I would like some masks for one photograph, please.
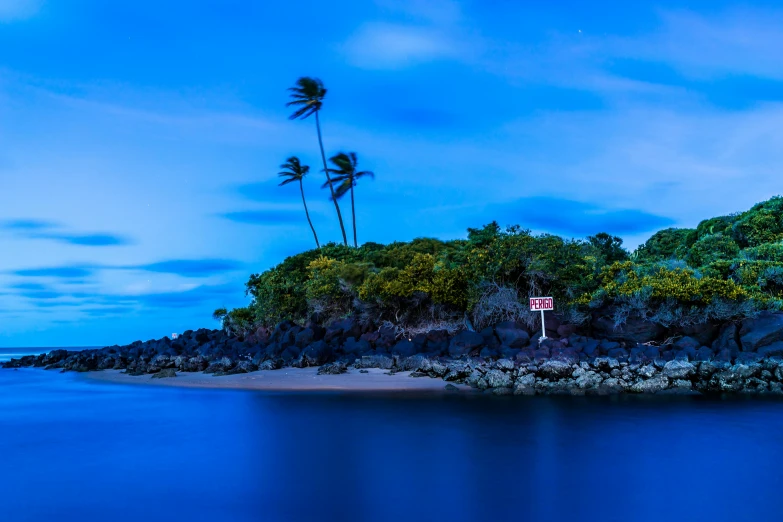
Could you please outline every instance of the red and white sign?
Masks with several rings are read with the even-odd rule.
[[[548,311],[554,309],[552,297],[530,297],[530,307],[531,311]]]

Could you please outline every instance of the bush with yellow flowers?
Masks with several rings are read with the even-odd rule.
[[[466,239],[444,241],[427,237],[389,244],[367,243],[356,249],[332,243],[289,257],[277,266],[251,276],[246,286],[253,303],[232,316],[236,323],[274,323],[286,319],[304,322],[316,305],[338,313],[377,318],[415,318],[434,309],[455,318],[471,313],[490,287],[516,297],[509,305],[517,312],[527,306],[527,296],[554,296],[556,313],[584,317],[595,307],[650,307],[647,318],[657,317],[670,326],[686,314],[714,314],[710,317],[732,317],[752,309],[783,307],[783,198],[775,197],[741,213],[703,220],[695,229],[667,229],[659,231],[631,253],[622,248],[622,239],[603,232],[583,239],[566,239],[550,234],[535,234],[518,226],[502,228],[495,222],[468,230]]]

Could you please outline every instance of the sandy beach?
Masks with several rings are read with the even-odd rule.
[[[84,378],[98,381],[122,384],[134,384],[183,387],[259,390],[276,391],[334,391],[357,392],[447,392],[445,387],[448,383],[440,379],[425,377],[410,378],[410,372],[401,372],[387,376],[387,370],[369,369],[366,374],[352,368],[347,373],[339,375],[317,375],[317,368],[289,368],[278,370],[263,370],[250,373],[217,377],[199,372],[187,373],[179,373],[173,378],[153,378],[149,375],[133,376],[122,373],[118,370],[108,370],[83,373]],[[470,387],[462,384],[454,384],[462,392],[473,391]]]

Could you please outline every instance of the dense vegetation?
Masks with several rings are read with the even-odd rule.
[[[783,309],[783,198],[775,197],[743,213],[705,220],[695,229],[667,229],[658,232],[631,254],[622,248],[622,239],[601,232],[584,240],[568,240],[552,235],[535,235],[514,225],[504,230],[494,222],[481,228],[468,230],[468,239],[448,241],[424,238],[384,245],[369,242],[357,248],[331,244],[287,258],[278,266],[249,278],[246,291],[253,297],[250,307],[216,312],[229,330],[244,330],[255,324],[270,325],[283,320],[306,321],[315,313],[322,322],[351,315],[376,324],[386,321],[405,329],[481,327],[505,319],[519,320],[534,326],[537,316],[528,311],[527,296],[555,296],[556,310],[566,322],[585,325],[598,313],[612,317],[618,326],[632,317],[643,318],[669,328],[748,316],[761,309]]]

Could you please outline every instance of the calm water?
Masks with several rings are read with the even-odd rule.
[[[0,521],[36,521],[435,521],[744,521],[780,519],[783,466],[783,401],[637,398],[493,398],[480,396],[402,397],[264,393],[123,386],[90,382],[76,375],[30,370],[1,370],[0,375]]]

